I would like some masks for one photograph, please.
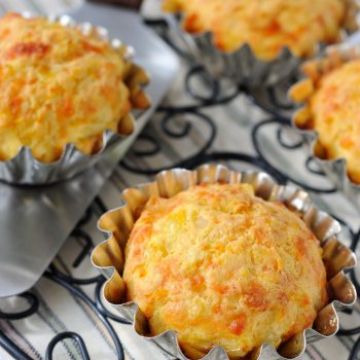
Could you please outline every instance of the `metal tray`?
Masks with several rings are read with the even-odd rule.
[[[137,118],[137,128],[134,134],[123,143],[109,151],[107,155],[93,168],[68,181],[41,187],[11,186],[0,182],[0,232],[1,236],[0,255],[0,298],[20,293],[34,285],[59,250],[61,246],[114,169],[116,165],[129,148],[163,97],[179,68],[178,58],[168,46],[154,33],[143,25],[140,18],[136,13],[109,6],[90,4],[86,3],[74,13],[69,14],[79,21],[88,21],[94,24],[104,26],[108,29],[111,36],[119,38],[136,49],[135,61],[144,67],[150,73],[151,82],[147,89],[153,104],[152,108]]]

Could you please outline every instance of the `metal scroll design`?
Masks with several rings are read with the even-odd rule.
[[[126,320],[113,314],[107,310],[103,303],[101,295],[102,286],[106,279],[102,275],[86,278],[78,278],[64,273],[53,263],[44,274],[44,277],[68,291],[73,297],[87,305],[91,312],[104,327],[113,343],[117,359],[121,360],[125,359],[124,350],[118,335],[109,320],[124,324],[129,324]],[[88,255],[92,250],[94,246],[91,236],[81,228],[88,224],[95,215],[92,207],[90,207],[79,222],[71,236],[81,239],[82,246],[80,251],[72,264],[73,268],[77,267],[83,262],[89,259]],[[72,341],[79,352],[79,356],[85,360],[91,359],[85,342],[81,335],[73,331],[65,331],[57,334],[51,339],[47,346],[44,356],[45,360],[52,360],[53,356],[54,350],[59,343],[65,340]],[[18,295],[26,301],[27,305],[24,310],[13,312],[0,311],[0,320],[17,320],[29,318],[38,312],[40,302],[36,293],[31,291]],[[16,342],[0,331],[0,345],[11,355],[18,360],[27,360],[32,359],[27,353],[22,350]],[[88,295],[82,288],[90,285],[94,286],[93,296]],[[96,199],[97,207],[105,210],[104,206],[99,198]]]
[[[337,191],[331,186],[314,186],[298,179],[272,163],[262,145],[261,133],[270,127],[275,128],[273,141],[282,149],[288,153],[296,151],[304,145],[301,139],[288,139],[286,133],[289,127],[289,114],[292,109],[283,94],[287,86],[286,82],[280,86],[255,89],[235,88],[225,92],[222,83],[209,77],[202,67],[191,63],[185,51],[172,42],[166,31],[164,22],[153,22],[151,23],[184,60],[189,62],[189,69],[184,78],[184,89],[191,101],[182,105],[163,105],[157,111],[161,133],[171,141],[189,138],[193,130],[194,124],[200,123],[208,129],[208,135],[202,144],[198,144],[196,152],[162,167],[139,167],[125,159],[121,164],[125,169],[138,174],[152,175],[162,170],[177,166],[192,168],[204,163],[214,161],[227,161],[245,163],[263,170],[272,175],[279,183],[284,184],[290,181],[312,192],[326,195]],[[255,155],[241,152],[213,150],[218,130],[210,111],[212,107],[228,104],[241,93],[245,94],[259,107],[267,113],[265,120],[253,124],[250,135],[252,145],[255,150]],[[124,349],[118,335],[109,320],[128,325],[126,320],[108,311],[102,302],[101,291],[105,279],[102,275],[86,278],[76,278],[63,272],[53,263],[43,275],[50,281],[68,291],[73,297],[86,304],[93,314],[104,326],[114,346],[117,360],[124,359]],[[96,215],[94,209],[90,206],[71,235],[81,238],[82,248],[72,265],[75,268],[88,259],[93,246],[92,237],[83,229]],[[91,358],[82,335],[70,330],[55,335],[48,344],[44,357],[49,360],[53,359],[54,350],[59,343],[65,341],[73,342],[83,360],[87,360]],[[28,318],[37,313],[40,304],[36,294],[30,291],[17,296],[26,300],[27,308],[13,313],[0,311],[0,320],[11,321]],[[147,143],[146,150],[135,147],[132,151],[132,156],[149,159],[163,151],[156,137],[145,130],[138,140]],[[19,360],[32,359],[11,339],[0,331],[0,344],[10,355]],[[360,230],[355,231],[342,220],[338,219],[347,230],[351,239],[351,246],[354,251],[359,250]],[[304,165],[306,171],[321,178],[325,177],[324,173],[316,167],[312,158],[307,158]],[[349,354],[349,360],[360,359],[360,336]],[[338,336],[359,336],[360,326],[349,329],[340,329]],[[198,93],[192,85],[195,79],[206,83],[207,94]],[[360,280],[354,270],[350,270],[350,275],[356,287],[358,294],[360,294]],[[95,201],[97,207],[104,213],[107,209],[98,197]],[[92,297],[83,289],[87,286],[94,286]],[[193,117],[193,122],[188,121],[189,116]],[[173,127],[175,120],[177,125]]]

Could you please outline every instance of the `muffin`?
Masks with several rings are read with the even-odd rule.
[[[336,235],[341,231],[339,223],[315,207],[306,193],[289,186],[278,186],[267,174],[260,172],[236,172],[216,164],[202,166],[195,170],[173,169],[160,173],[153,182],[124,190],[122,206],[107,212],[99,220],[99,229],[107,234],[107,239],[96,247],[92,254],[92,262],[109,278],[103,288],[105,299],[114,306],[124,320],[133,324],[134,331],[172,357],[183,360],[194,359],[214,360],[223,359],[259,359],[261,353],[270,359],[295,358],[304,352],[307,341],[313,341],[334,335],[339,330],[339,320],[333,303],[334,299],[343,305],[352,305],[356,300],[356,290],[342,270],[356,265],[356,256],[338,241]]]
[[[113,47],[95,31],[87,32],[78,26],[64,26],[58,22],[50,21],[44,18],[25,18],[18,14],[7,14],[0,21],[0,161],[6,161],[15,157],[23,147],[29,148],[33,157],[43,163],[50,163],[58,160],[62,155],[67,144],[72,144],[85,155],[95,154],[102,146],[103,131],[108,130],[124,136],[132,133],[134,125],[130,112],[133,108],[145,109],[150,103],[139,86],[139,82],[134,77],[137,67],[127,59],[125,46]],[[147,80],[145,72],[137,73],[144,84]]]
[[[225,52],[233,52],[245,44],[249,44],[251,49],[259,59],[269,61],[277,57],[283,48],[288,47],[297,57],[305,57],[313,54],[319,43],[333,43],[339,39],[342,30],[349,19],[349,10],[352,6],[350,1],[342,0],[273,0],[269,1],[257,0],[250,1],[240,0],[164,0],[164,11],[184,13],[183,28],[190,33],[212,32],[214,38],[214,42],[217,48]]]
[[[299,217],[280,203],[265,201],[255,196],[253,186],[246,184],[214,184],[194,186],[169,199],[153,197],[149,200],[131,232],[126,247],[123,277],[126,284],[128,300],[136,302],[149,321],[152,335],[159,334],[167,330],[173,330],[177,332],[180,345],[185,349],[189,346],[201,352],[208,352],[213,345],[220,345],[232,356],[243,356],[265,343],[276,346],[311,326],[318,313],[327,302],[325,269],[322,259],[322,251],[318,240]]]
[[[301,129],[317,131],[318,137],[317,144],[315,148],[316,155],[323,159],[332,160],[342,158],[346,160],[347,174],[355,184],[360,184],[360,122],[358,115],[360,108],[360,92],[359,88],[360,78],[360,58],[356,55],[345,57],[336,52],[322,59],[309,62],[304,66],[304,72],[308,77],[291,88],[290,97],[297,102],[305,102],[305,106],[294,116],[295,125]]]

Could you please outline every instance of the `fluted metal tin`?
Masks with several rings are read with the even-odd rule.
[[[67,144],[63,150],[61,157],[56,161],[49,163],[45,163],[38,160],[33,156],[30,148],[24,146],[20,148],[16,156],[6,161],[0,161],[0,180],[13,184],[40,185],[48,184],[71,178],[92,166],[99,160],[104,152],[109,148],[113,146],[117,146],[124,141],[133,130],[136,125],[133,117],[129,112],[121,121],[121,128],[118,134],[109,130],[104,131],[102,135],[102,143],[100,148],[95,154],[87,155],[78,150],[73,144]],[[137,102],[150,103],[142,89],[142,87],[148,83],[149,79],[145,71],[131,61],[134,53],[133,48],[125,45],[118,39],[109,39],[108,31],[104,28],[99,26],[95,26],[90,23],[76,23],[69,15],[62,15],[58,17],[48,17],[48,20],[60,23],[63,27],[75,27],[81,30],[84,35],[94,35],[109,42],[114,49],[127,61],[127,69],[124,81],[129,88],[130,98],[133,108],[137,108]],[[33,15],[23,12],[22,16],[27,19]]]
[[[305,350],[307,342],[311,342],[334,335],[339,330],[339,320],[336,310],[337,306],[352,306],[356,300],[356,291],[352,283],[344,273],[344,269],[356,266],[356,255],[336,238],[341,229],[339,223],[327,214],[317,209],[306,192],[290,186],[278,186],[271,177],[263,172],[242,172],[232,171],[222,165],[203,165],[194,171],[190,171],[183,169],[176,169],[165,171],[159,174],[154,182],[127,189],[123,193],[123,205],[104,214],[100,219],[98,225],[99,229],[107,234],[107,239],[95,248],[92,255],[92,262],[108,279],[103,288],[103,294],[106,300],[116,308],[123,317],[133,324],[134,331],[145,339],[156,344],[160,350],[175,358],[184,360],[188,359],[181,349],[175,331],[168,331],[153,337],[149,332],[146,318],[134,302],[125,302],[125,283],[121,276],[124,263],[124,248],[135,222],[147,201],[151,195],[158,195],[167,198],[187,189],[191,186],[202,183],[249,183],[254,187],[256,195],[268,201],[280,201],[300,215],[319,240],[323,249],[323,258],[327,273],[327,284],[330,301],[318,314],[312,328],[298,334],[275,349],[265,344],[248,355],[247,359],[291,359],[299,357]],[[225,360],[230,359],[222,347],[215,347],[208,353],[201,354],[203,360]],[[187,347],[186,354],[195,354],[192,349]]]
[[[315,81],[322,76],[333,69],[350,60],[360,58],[360,46],[349,44],[342,44],[337,46],[333,46],[328,48],[324,57],[310,61],[304,64],[304,69],[309,68],[309,78],[302,79],[291,87],[289,91],[289,98],[304,105],[293,115],[292,122],[293,127],[303,136],[308,146],[309,152],[336,186],[342,192],[360,209],[360,184],[355,183],[348,175],[345,158],[325,159],[319,155],[318,133],[314,130],[306,127],[305,123],[311,115],[308,111],[307,102],[312,94],[313,90],[307,91],[308,86],[313,87],[313,83],[312,77]],[[298,95],[295,94],[297,91]]]
[[[195,62],[204,66],[207,70],[215,79],[228,78],[238,84],[253,87],[261,85],[271,85],[276,83],[292,74],[303,60],[294,54],[288,47],[284,47],[277,57],[271,60],[267,61],[262,60],[257,57],[249,44],[245,44],[239,47],[236,51],[230,52],[224,52],[218,49],[213,40],[213,36],[211,32],[203,32],[194,34],[185,31],[182,27],[183,14],[167,15],[168,24],[175,34],[182,42],[194,59]],[[356,17],[358,9],[358,5],[356,0],[343,0],[347,5],[347,13],[343,28],[350,32],[354,31],[357,27]]]

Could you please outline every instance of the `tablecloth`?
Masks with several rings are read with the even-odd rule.
[[[139,360],[152,359],[159,360],[167,358],[154,347],[134,334],[130,326],[120,324],[107,314],[105,323],[94,299],[102,282],[97,278],[98,272],[90,265],[89,256],[92,247],[105,238],[96,228],[96,221],[105,209],[118,206],[122,188],[150,180],[158,168],[177,163],[202,149],[216,155],[208,158],[225,160],[224,151],[228,154],[247,154],[253,161],[236,161],[231,156],[230,166],[241,169],[258,167],[259,163],[254,150],[254,125],[260,123],[269,116],[253,104],[251,97],[241,94],[227,104],[210,107],[194,107],[182,112],[165,112],[172,120],[164,120],[164,112],[159,111],[153,118],[122,164],[118,166],[111,177],[61,250],[47,274],[24,297],[14,297],[0,300],[0,310],[6,314],[28,309],[32,302],[36,310],[18,319],[0,319],[0,331],[30,359],[44,359],[50,342],[57,334],[69,331],[81,335],[91,359],[119,359],[119,338],[126,358]],[[290,152],[278,149],[275,140],[279,128],[270,121],[264,128],[261,141],[265,153],[273,154],[273,160],[294,177],[310,179],[318,186],[329,186],[327,181],[305,172],[303,165],[305,149]],[[338,336],[309,346],[301,359],[312,360],[346,360],[357,338],[349,336],[342,337]],[[59,13],[80,5],[82,0],[0,0],[0,10],[30,11],[34,13]],[[354,230],[358,229],[360,224],[357,210],[339,194],[321,195],[314,194],[314,198],[321,206],[349,222]],[[186,105],[195,101],[185,94],[184,78],[187,73],[187,65],[186,61],[162,106]],[[57,343],[54,352],[54,359],[81,359],[81,347],[75,338]],[[360,324],[360,307],[358,303],[352,314],[341,313],[341,319],[345,327],[353,327]],[[0,359],[13,358],[4,348],[0,346]],[[343,235],[344,241],[349,241],[346,230]],[[207,143],[211,143],[210,149],[206,149]]]

